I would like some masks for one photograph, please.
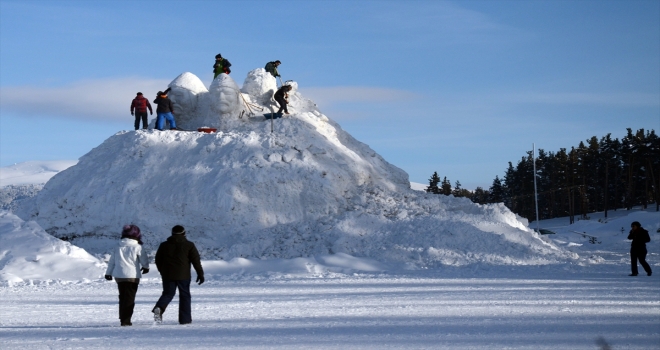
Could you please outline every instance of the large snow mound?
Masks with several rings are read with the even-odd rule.
[[[84,250],[69,243],[56,238],[48,234],[34,221],[25,222],[16,216],[6,211],[0,211],[0,267],[0,282],[13,283],[35,280],[51,280],[72,281],[97,279],[103,275],[105,264]]]
[[[261,69],[249,73],[241,93],[236,91],[231,77],[222,74],[213,82],[209,93],[195,87],[197,95],[188,94],[191,88],[175,86],[195,80],[187,72],[170,84],[176,87],[178,96],[186,96],[187,124],[191,126],[200,121],[219,128],[218,133],[143,130],[119,132],[81,158],[78,164],[54,176],[36,197],[16,212],[25,219],[35,220],[54,236],[64,238],[94,253],[105,253],[112,247],[123,224],[134,223],[142,229],[148,249],[153,249],[168,236],[172,225],[183,225],[206,259],[259,258],[291,258],[343,253],[359,257],[401,262],[414,267],[445,265],[459,266],[479,262],[493,264],[548,264],[576,257],[532,233],[519,218],[502,205],[477,205],[468,200],[429,194],[412,190],[406,173],[386,161],[368,146],[356,140],[320,111],[313,102],[302,95],[296,82],[290,96],[291,115],[271,123],[260,114],[249,116],[244,107],[236,107],[236,101],[247,101],[252,111],[271,108],[269,94],[276,82]]]

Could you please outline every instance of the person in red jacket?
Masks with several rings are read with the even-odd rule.
[[[144,95],[140,92],[137,92],[137,96],[133,99],[130,110],[131,114],[135,116],[135,120],[134,124],[135,130],[139,130],[140,120],[142,120],[143,129],[147,129],[148,124],[147,113],[147,108],[152,116],[153,112],[151,105],[147,99],[142,96]]]

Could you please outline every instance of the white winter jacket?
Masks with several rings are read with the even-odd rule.
[[[110,275],[116,278],[141,278],[141,268],[149,268],[149,262],[146,251],[143,250],[142,247],[136,240],[128,238],[122,238],[118,247],[115,248],[108,263],[108,267],[106,271],[106,275]]]

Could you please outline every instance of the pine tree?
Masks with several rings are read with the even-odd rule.
[[[439,189],[438,185],[440,183],[440,179],[437,173],[438,172],[434,172],[429,180],[429,186],[424,190],[428,193],[439,194],[441,193],[440,187]]]
[[[489,195],[488,202],[493,203],[500,203],[504,201],[505,195],[505,189],[501,181],[497,175],[488,191]]]
[[[444,178],[441,185],[441,193],[445,195],[449,195],[452,194],[452,187],[450,182],[445,176]]]

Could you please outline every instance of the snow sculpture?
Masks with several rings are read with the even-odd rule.
[[[224,119],[235,118],[241,115],[245,108],[239,87],[229,75],[222,73],[212,82],[209,90],[210,104],[210,108],[212,112],[220,117],[220,122]]]
[[[177,125],[184,129],[195,129],[201,126],[201,122],[200,113],[202,109],[200,106],[203,102],[208,91],[200,79],[195,75],[186,71],[176,78],[168,85],[171,89],[168,96],[173,103],[174,113],[176,119]]]
[[[249,72],[243,84],[242,92],[245,93],[254,98],[256,103],[266,106],[272,103],[271,100],[277,88],[277,83],[275,78],[263,68],[258,68]]]

